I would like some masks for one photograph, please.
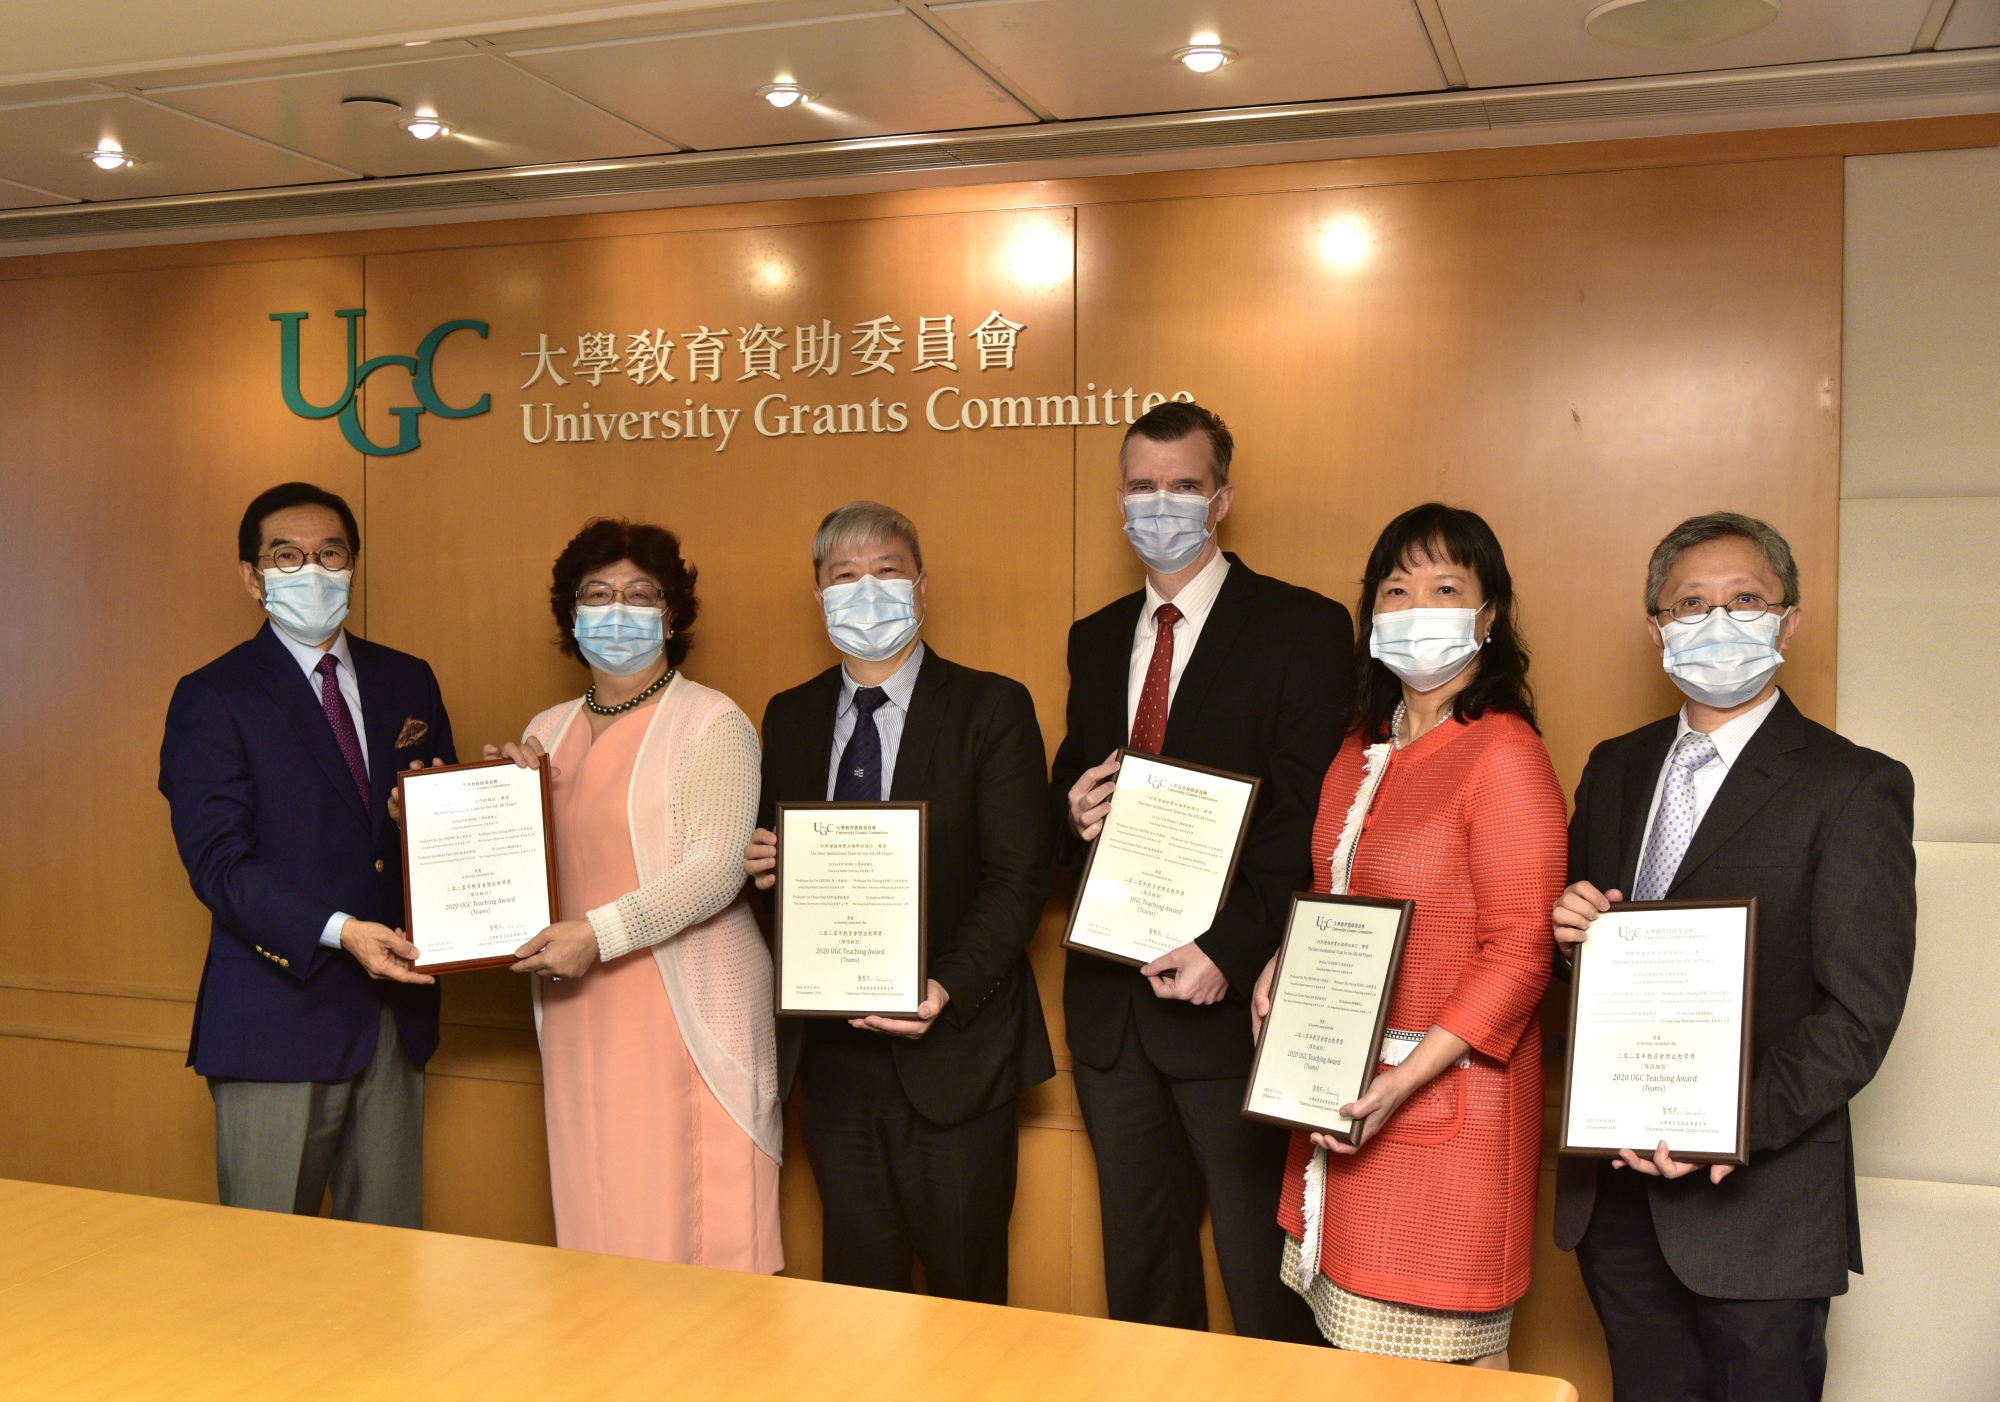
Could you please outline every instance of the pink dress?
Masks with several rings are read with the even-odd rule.
[[[765,1274],[783,1268],[778,1205],[779,1165],[742,1130],[712,1093],[691,1057],[653,955],[645,947],[595,966],[581,979],[541,983],[541,1040],[552,1186],[560,1247]],[[593,742],[586,716],[575,718],[553,756],[553,803],[562,919],[574,921],[639,889],[627,800],[636,759],[653,713],[649,707],[621,717]]]

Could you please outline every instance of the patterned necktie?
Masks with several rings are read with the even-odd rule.
[[[1170,704],[1170,684],[1174,651],[1174,625],[1184,617],[1182,613],[1173,603],[1164,603],[1156,611],[1156,640],[1132,724],[1129,748],[1151,754],[1158,754],[1162,751]]]
[[[880,733],[874,719],[875,713],[888,699],[883,687],[864,687],[857,690],[854,697],[855,728],[841,756],[833,797],[840,802],[878,802],[884,798],[882,774],[883,759]]]
[[[322,658],[316,669],[321,681],[320,693],[323,708],[337,745],[355,782],[365,811],[371,810],[371,794],[368,775],[359,738],[350,712],[337,680],[338,658],[329,651]]]
[[[1650,901],[1665,898],[1689,845],[1696,826],[1694,773],[1720,757],[1711,737],[1692,730],[1679,740],[1671,758],[1655,820],[1647,844],[1645,858],[1633,892],[1633,900]]]

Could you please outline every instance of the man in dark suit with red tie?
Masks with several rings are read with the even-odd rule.
[[[1259,777],[1263,783],[1231,894],[1208,932],[1139,970],[1072,950],[1067,961],[1064,1005],[1077,1089],[1097,1160],[1110,1312],[1113,1318],[1199,1329],[1208,1322],[1198,1233],[1205,1194],[1223,1279],[1238,1333],[1308,1343],[1322,1342],[1309,1310],[1279,1279],[1283,1237],[1275,1219],[1288,1135],[1240,1116],[1253,1049],[1247,1000],[1277,946],[1292,893],[1311,887],[1310,838],[1323,777],[1335,753],[1352,692],[1353,627],[1346,608],[1320,595],[1256,573],[1213,539],[1232,502],[1233,439],[1220,418],[1198,405],[1169,402],[1138,418],[1123,440],[1118,497],[1127,535],[1147,567],[1147,586],[1074,623],[1069,635],[1068,733],[1055,759],[1052,783],[1057,861],[1077,871],[1108,810],[1121,746]]]
[[[762,890],[776,884],[775,811],[779,801],[926,801],[928,808],[928,987],[917,1018],[780,1019],[780,1094],[799,1081],[802,1136],[824,1207],[823,1278],[828,1282],[909,1291],[913,1257],[922,1262],[929,1294],[999,1304],[1008,1301],[1008,1228],[1016,1187],[1019,1095],[1055,1073],[1040,1001],[1026,953],[1049,892],[1043,744],[1030,693],[1017,681],[947,661],[921,639],[926,583],[916,526],[900,513],[874,502],[854,502],[827,515],[812,545],[817,591],[841,663],[772,699],[765,713],[761,823],[746,853],[746,871]]]
[[[1720,511],[1681,523],[1654,550],[1646,585],[1649,636],[1686,700],[1680,712],[1595,747],[1578,788],[1570,838],[1571,884],[1552,913],[1562,972],[1613,900],[1758,900],[1748,1167],[1701,1166],[1676,1159],[1671,1143],[1629,1145],[1615,1160],[1564,1158],[1558,1166],[1555,1244],[1573,1251],[1605,1331],[1617,1402],[1818,1402],[1827,1372],[1827,1308],[1862,1263],[1849,1102],[1878,1071],[1901,1017],[1914,962],[1916,908],[1912,774],[1899,761],[1856,745],[1804,716],[1778,686],[1777,673],[1801,620],[1799,572],[1784,537],[1755,518]]]
[[[193,889],[214,917],[189,1048],[189,1064],[208,1079],[216,1112],[218,1191],[224,1205],[315,1215],[330,1185],[335,1217],[416,1228],[422,1225],[422,1067],[438,1044],[438,1001],[434,980],[411,967],[418,951],[400,931],[403,903],[400,836],[387,807],[398,768],[456,761],[449,722],[432,670],[421,660],[351,635],[343,628],[360,540],[346,501],[309,483],[286,483],[253,500],[239,527],[239,575],[269,617],[253,638],[180,680],[168,709],[159,782]]]

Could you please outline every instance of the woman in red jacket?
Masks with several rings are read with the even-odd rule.
[[[1375,1078],[1366,1096],[1342,1111],[1363,1125],[1358,1149],[1322,1135],[1294,1135],[1279,1215],[1287,1236],[1283,1276],[1310,1304],[1328,1341],[1345,1349],[1504,1368],[1514,1303],[1528,1290],[1539,1171],[1543,1082],[1536,1010],[1551,970],[1547,911],[1564,888],[1567,854],[1565,802],[1536,726],[1505,557],[1489,526],[1475,514],[1433,503],[1405,512],[1384,530],[1367,563],[1361,602],[1358,713],[1324,782],[1313,842],[1314,891],[1415,900],[1415,914]],[[1252,999],[1256,1026],[1269,1011],[1270,966]]]

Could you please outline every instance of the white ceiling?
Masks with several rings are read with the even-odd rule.
[[[1136,113],[1261,105],[1442,89],[1446,84],[1416,7],[1403,0],[1149,0],[965,0],[932,6],[933,12],[1061,119],[1090,118]],[[1207,32],[1242,55],[1215,73],[1198,75],[1171,59],[1173,51]]]
[[[2000,46],[2000,0],[1787,0],[1768,28],[1706,49],[1670,52],[1614,47],[1587,36],[1581,19],[1595,0],[931,0],[344,0],[319,6],[255,0],[91,0],[57,5],[10,2],[0,52],[0,208],[199,193],[904,134],[1436,92],[1461,82],[1478,89],[1906,55],[1930,34],[1940,49]],[[1209,76],[1188,72],[1170,54],[1205,32],[1237,51],[1237,59]],[[759,85],[790,79],[818,93],[814,102],[781,111],[756,96]],[[418,143],[397,124],[421,106],[440,114],[458,134]],[[84,156],[107,135],[137,158],[131,169],[99,172]],[[350,96],[391,97],[400,110],[342,107]]]

